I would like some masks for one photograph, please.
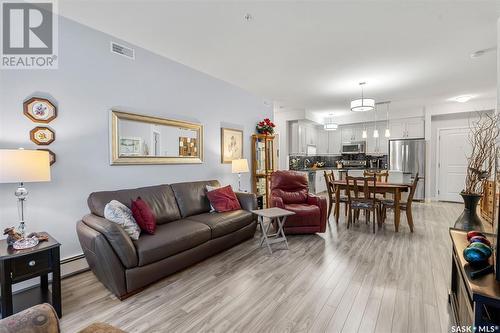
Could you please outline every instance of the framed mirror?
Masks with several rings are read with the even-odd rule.
[[[111,157],[111,165],[157,164],[190,164],[203,162],[203,126],[199,124],[176,120],[148,116],[112,110],[110,123]]]

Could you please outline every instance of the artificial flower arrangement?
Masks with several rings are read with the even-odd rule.
[[[256,127],[257,132],[260,134],[271,135],[274,133],[274,129],[275,125],[273,122],[271,122],[269,118],[265,118],[264,120],[259,122]]]

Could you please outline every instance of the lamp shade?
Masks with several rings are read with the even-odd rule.
[[[355,112],[361,112],[370,111],[374,109],[375,105],[375,100],[370,98],[360,98],[362,99],[358,99],[351,101],[351,110]]]
[[[40,182],[50,181],[50,162],[49,153],[46,151],[33,150],[15,149],[0,149],[0,183]]]
[[[249,172],[248,162],[247,159],[235,159],[237,160],[232,160],[232,173],[245,173]]]

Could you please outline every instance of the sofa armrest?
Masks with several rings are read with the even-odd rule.
[[[127,268],[137,267],[138,263],[137,253],[134,245],[132,241],[125,231],[119,225],[104,218],[89,213],[88,215],[84,216],[82,220],[84,224],[104,235],[104,236],[118,256],[123,265]]]
[[[320,232],[325,232],[326,230],[327,218],[327,198],[318,196],[308,193],[307,202],[307,204],[312,205],[318,206],[320,210]]]
[[[60,332],[59,321],[56,312],[50,304],[44,303],[43,304],[39,304],[1,320],[0,321],[0,331],[5,333],[26,332],[49,333],[56,333]]]
[[[271,207],[273,207],[284,208],[284,204],[282,198],[277,196],[271,196]]]
[[[239,192],[235,192],[237,198],[243,210],[251,211],[257,209],[257,198],[255,194],[253,193]]]

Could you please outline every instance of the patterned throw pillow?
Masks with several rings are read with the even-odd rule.
[[[136,240],[138,239],[141,231],[132,214],[132,211],[126,206],[117,200],[113,200],[105,205],[104,212],[104,217],[109,220],[121,226],[130,237],[131,239]]]

